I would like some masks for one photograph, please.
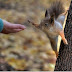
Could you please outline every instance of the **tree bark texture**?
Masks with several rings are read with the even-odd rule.
[[[56,62],[55,71],[72,71],[72,2],[71,0],[70,8],[69,9],[67,18],[65,27],[64,32],[65,32],[65,36],[68,42],[68,45],[66,45],[62,42],[64,41],[61,41],[60,50],[59,51],[59,55]]]

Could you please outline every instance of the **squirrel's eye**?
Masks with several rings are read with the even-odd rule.
[[[45,23],[45,26],[48,26],[48,23]]]

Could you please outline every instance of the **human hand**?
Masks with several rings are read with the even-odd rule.
[[[23,25],[19,24],[15,24],[8,22],[4,20],[3,21],[4,26],[2,32],[1,33],[7,34],[11,33],[15,33],[23,30],[27,28]]]

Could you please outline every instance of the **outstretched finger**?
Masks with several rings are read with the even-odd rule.
[[[23,25],[19,24],[10,24],[9,27],[11,29],[22,29],[23,30],[27,28]]]
[[[11,32],[17,32],[22,31],[22,29],[15,29]]]

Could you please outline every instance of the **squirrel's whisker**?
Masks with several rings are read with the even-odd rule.
[[[38,25],[40,24],[35,24],[35,23],[29,20],[27,21],[36,27],[40,26]]]

